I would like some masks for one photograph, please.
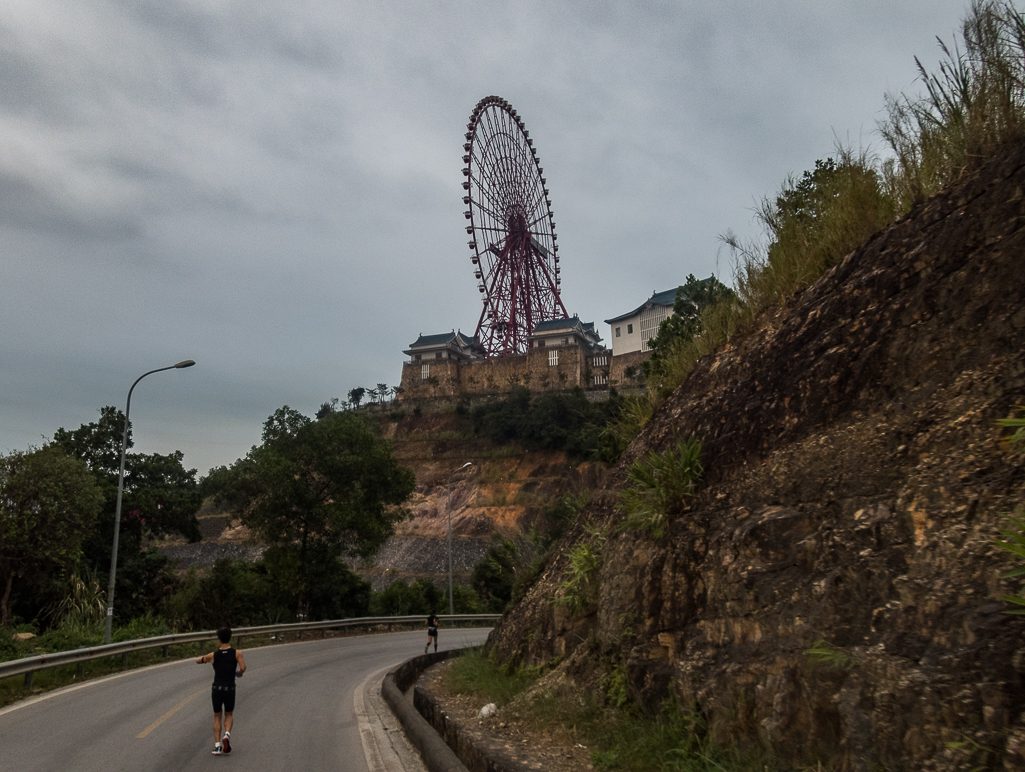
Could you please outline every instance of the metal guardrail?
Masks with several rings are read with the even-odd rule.
[[[162,648],[166,657],[168,647],[172,645],[212,640],[217,638],[217,631],[200,631],[127,641],[35,656],[0,663],[0,679],[24,674],[26,688],[31,686],[32,674],[36,671],[69,664],[75,664],[120,654],[125,665],[128,653],[158,648]],[[354,627],[367,627],[396,624],[423,624],[426,617],[422,615],[408,616],[372,617],[251,627],[233,628],[233,639],[237,642],[242,638],[248,636]],[[494,614],[478,614],[474,615],[438,615],[439,620],[446,622],[496,622],[502,615]]]

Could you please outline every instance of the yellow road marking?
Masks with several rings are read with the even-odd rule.
[[[191,695],[179,703],[141,732],[136,737],[138,740],[144,738],[187,704],[202,694],[206,693],[209,689],[203,689]]]

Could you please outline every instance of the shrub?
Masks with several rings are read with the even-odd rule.
[[[687,500],[692,496],[704,469],[700,461],[701,444],[698,440],[680,438],[676,447],[661,454],[653,453],[633,464],[628,473],[629,485],[621,492],[621,500],[628,516],[625,526],[644,528],[654,539],[662,536],[669,517],[679,513],[685,508]]]
[[[602,563],[603,551],[607,538],[604,533],[596,529],[588,529],[587,536],[591,539],[578,542],[568,552],[569,564],[567,576],[560,585],[560,593],[553,602],[567,608],[573,616],[581,613],[594,602],[597,594],[598,573]]]

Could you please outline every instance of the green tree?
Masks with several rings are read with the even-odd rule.
[[[11,619],[11,596],[16,578],[28,580],[51,572],[65,572],[73,568],[79,557],[83,536],[90,528],[103,503],[103,494],[86,467],[80,460],[68,456],[58,446],[48,445],[30,452],[16,452],[0,458],[0,588],[0,625],[7,626]]]
[[[401,505],[415,489],[414,473],[398,464],[387,441],[383,441],[364,418],[351,412],[333,412],[315,422],[285,405],[265,421],[262,443],[230,467],[213,470],[204,482],[205,490],[234,512],[268,544],[280,552],[280,576],[290,576],[289,587],[297,613],[304,615],[311,613],[318,575],[341,556],[370,557],[393,532],[395,523],[406,515]]]
[[[482,560],[475,565],[471,578],[472,585],[489,612],[502,613],[512,599],[514,582],[520,568],[520,557],[516,545],[512,540],[497,537]]]
[[[718,304],[735,300],[735,295],[731,289],[723,284],[713,275],[703,280],[698,280],[690,273],[682,286],[678,287],[674,302],[673,313],[661,323],[656,337],[647,342],[652,353],[650,359],[641,364],[646,376],[650,376],[658,371],[662,363],[681,342],[692,339],[702,331],[701,317],[704,312]]]
[[[194,542],[200,539],[199,525],[195,515],[202,503],[195,471],[183,467],[183,453],[176,451],[170,454],[126,453],[116,592],[119,601],[116,608],[117,621],[123,623],[152,609],[170,580],[167,570],[167,559],[152,547],[144,548],[145,538],[180,534]],[[99,420],[72,430],[58,429],[52,441],[68,454],[85,462],[102,492],[104,500],[102,513],[83,540],[83,559],[87,570],[105,576],[109,570],[114,525],[124,414],[113,406],[101,408]],[[127,449],[133,446],[131,427],[129,422]]]
[[[348,392],[349,401],[353,408],[353,409],[357,409],[366,393],[366,389],[362,387],[355,387]]]

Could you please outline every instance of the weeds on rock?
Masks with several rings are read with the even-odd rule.
[[[623,527],[642,528],[654,538],[660,538],[664,533],[669,517],[683,511],[687,501],[693,494],[703,472],[703,467],[700,460],[701,444],[700,440],[680,438],[676,447],[661,454],[653,453],[633,464],[628,473],[628,486],[621,492],[621,500],[628,517]]]
[[[1014,569],[1004,574],[1002,578],[1016,578],[1025,576],[1025,509],[1016,514],[1004,515],[1010,526],[1000,530],[1004,540],[996,539],[996,546],[1020,559],[1021,563]],[[1017,418],[999,419],[998,424],[1003,427],[1016,429],[1014,433],[1005,439],[1012,450],[1025,451],[1025,407],[1021,407],[1022,416]],[[1010,614],[1025,615],[1025,584],[1023,584],[1017,595],[1002,595],[999,599],[1015,607],[1006,612]]]
[[[1025,405],[1018,408],[1022,414],[1019,418],[998,419],[997,424],[1003,427],[1016,429],[1005,441],[1012,449],[1016,449],[1019,452],[1025,452]]]
[[[857,660],[841,648],[836,646],[828,641],[822,639],[815,642],[812,647],[804,651],[811,659],[812,664],[832,666],[845,671],[849,671],[857,664]]]
[[[588,528],[589,541],[581,541],[569,549],[568,556],[570,565],[567,578],[560,584],[560,592],[553,602],[568,609],[572,615],[577,615],[594,602],[597,588],[597,575],[602,563],[603,552],[607,537],[605,533],[596,528]]]

